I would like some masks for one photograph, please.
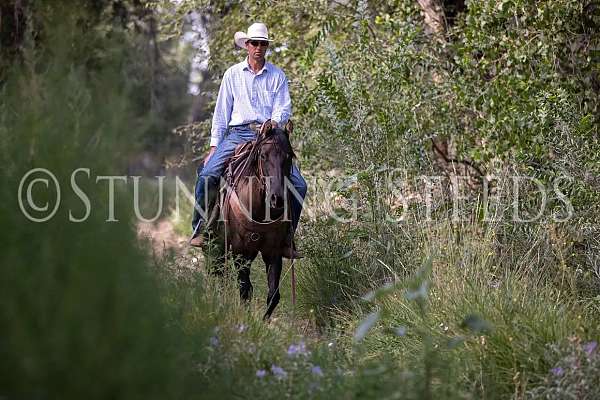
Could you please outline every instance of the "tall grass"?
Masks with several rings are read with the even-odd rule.
[[[476,201],[471,215],[457,221],[446,215],[443,205],[433,221],[427,220],[417,209],[401,224],[380,223],[376,227],[365,221],[342,225],[317,222],[310,225],[304,242],[312,256],[301,273],[301,299],[306,309],[313,310],[316,323],[322,327],[333,327],[335,332],[341,332],[340,347],[362,360],[357,363],[391,363],[415,375],[415,392],[424,398],[433,393],[444,393],[444,397],[461,396],[480,398],[524,398],[532,387],[544,385],[544,379],[558,360],[557,355],[547,356],[550,346],[564,343],[574,336],[584,340],[598,339],[599,321],[594,312],[597,281],[594,277],[589,248],[596,240],[580,225],[541,221],[537,223],[520,224],[506,220],[481,220]],[[357,349],[351,333],[361,330],[374,314],[380,319],[363,339]],[[387,294],[373,302],[365,302],[363,295],[372,290]],[[421,271],[423,260],[431,260],[431,272],[424,278]],[[415,296],[423,296],[422,302],[415,301]],[[385,379],[384,367],[380,378]]]

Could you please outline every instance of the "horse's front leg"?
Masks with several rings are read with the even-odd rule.
[[[267,256],[263,255],[263,260],[266,265],[266,269],[268,284],[267,309],[263,319],[268,320],[279,302],[280,298],[280,294],[279,287],[282,268],[282,256]]]
[[[244,302],[249,303],[252,297],[253,289],[250,278],[250,267],[253,260],[256,256],[251,257],[247,256],[237,256],[235,259],[235,265],[238,272],[238,280],[240,293],[240,297]]]

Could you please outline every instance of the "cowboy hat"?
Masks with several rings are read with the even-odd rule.
[[[268,29],[264,23],[253,23],[248,29],[247,33],[243,32],[236,32],[234,36],[234,41],[236,45],[242,48],[246,48],[246,42],[249,40],[273,41],[268,37]]]

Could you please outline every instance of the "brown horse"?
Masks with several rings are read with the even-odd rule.
[[[257,140],[239,145],[225,170],[227,184],[220,192],[219,201],[210,214],[207,224],[209,236],[213,236],[213,250],[217,249],[217,263],[221,266],[228,254],[232,254],[237,271],[241,299],[247,302],[251,299],[253,288],[250,278],[250,265],[260,252],[266,268],[268,284],[267,309],[263,317],[268,320],[280,300],[279,285],[282,268],[282,256],[288,256],[293,247],[290,215],[289,198],[287,189],[294,155],[289,139],[293,126],[290,120],[283,129],[273,127],[268,120],[262,125]],[[216,268],[215,272],[221,275],[222,269]]]

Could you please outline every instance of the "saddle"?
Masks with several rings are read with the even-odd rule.
[[[232,156],[225,165],[224,176],[227,183],[230,187],[234,188],[239,180],[250,166],[253,158],[255,158],[258,151],[257,140],[246,142],[237,146]]]

